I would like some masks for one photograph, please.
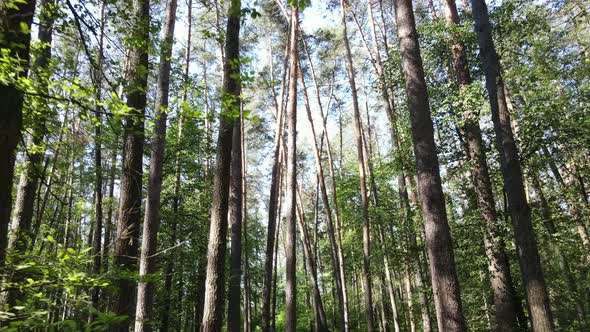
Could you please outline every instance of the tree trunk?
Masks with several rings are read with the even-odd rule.
[[[243,112],[240,119],[241,123],[240,127],[241,129],[241,159],[242,177],[242,218],[243,248],[243,252],[244,260],[243,258],[244,298],[244,321],[243,332],[250,332],[251,330],[250,284],[249,273],[249,251],[248,247],[247,218],[247,184],[246,179],[247,177],[245,135],[244,119]]]
[[[543,219],[543,224],[550,238],[549,243],[558,261],[559,268],[563,274],[565,280],[565,284],[575,302],[575,307],[581,327],[585,330],[587,330],[587,323],[585,319],[584,305],[577,300],[578,291],[576,282],[571,270],[570,271],[569,263],[560,247],[558,240],[554,238],[558,232],[557,228],[553,220],[551,209],[543,192],[540,181],[535,173],[532,177],[532,184],[534,189],[537,194],[540,203],[541,215]]]
[[[485,222],[484,229],[484,240],[485,252],[488,259],[488,267],[496,314],[496,321],[495,330],[500,331],[514,331],[518,329],[516,311],[517,305],[507,256],[504,249],[504,245],[498,230],[499,224],[485,152],[483,146],[483,141],[477,111],[470,109],[463,109],[463,125],[459,128],[459,132],[465,141],[463,145],[466,155],[474,164],[471,170],[471,175],[477,197],[477,205]],[[458,35],[453,35],[450,47],[456,82],[461,94],[465,92],[472,82],[465,53],[465,48]],[[445,0],[444,5],[446,22],[448,27],[460,24],[457,8],[454,0]]]
[[[229,332],[237,332],[241,331],[241,305],[242,243],[242,237],[243,209],[243,199],[242,130],[242,113],[240,109],[240,118],[234,123],[231,162],[230,195],[230,229],[231,235],[230,270],[228,304],[228,316],[227,320]]]
[[[280,198],[280,190],[281,156],[280,152],[282,144],[283,126],[284,128],[283,103],[288,61],[289,44],[287,41],[283,63],[283,73],[281,83],[281,88],[280,97],[278,101],[274,88],[274,84],[271,88],[276,111],[276,126],[274,147],[273,154],[273,165],[271,173],[271,182],[268,213],[267,239],[265,252],[264,277],[262,294],[263,300],[261,318],[262,331],[267,332],[271,331],[271,303],[273,279],[273,264],[276,238],[275,235],[277,227],[277,218],[281,218],[277,208]],[[270,67],[271,83],[274,79],[272,61],[272,48],[270,56],[271,62]]]
[[[221,331],[223,319],[223,310],[225,294],[225,261],[227,246],[228,209],[233,128],[236,120],[232,114],[239,114],[240,108],[240,97],[241,91],[239,57],[239,40],[241,5],[241,0],[233,0],[229,9],[227,27],[225,49],[223,86],[222,90],[224,100],[220,118],[220,126],[218,139],[215,178],[214,178],[209,238],[203,319],[201,327],[202,332]]]
[[[40,114],[32,119],[32,133],[25,148],[25,154],[24,169],[20,176],[15,205],[14,217],[12,225],[13,234],[8,244],[8,249],[13,250],[20,255],[12,263],[18,265],[21,260],[20,256],[30,250],[35,235],[32,231],[32,226],[35,197],[39,181],[44,178],[42,171],[42,163],[45,152],[45,147],[43,142],[47,129],[47,122],[51,121],[54,114],[44,99],[42,99],[32,107]],[[43,45],[31,69],[31,74],[34,86],[42,93],[48,93],[49,65],[51,60],[53,25],[56,16],[53,0],[43,0],[40,4],[40,25],[38,35],[39,42]],[[19,290],[12,290],[8,292],[7,303],[11,308],[22,295]],[[26,279],[26,272],[21,270],[15,270],[12,282],[18,283]],[[10,188],[9,193],[13,193]]]
[[[156,122],[152,138],[149,178],[148,185],[148,196],[146,201],[139,274],[140,279],[138,287],[135,326],[135,332],[148,332],[153,330],[153,324],[154,314],[153,310],[155,286],[150,276],[156,272],[156,263],[157,237],[160,221],[160,201],[162,185],[164,157],[166,142],[167,116],[169,100],[171,61],[177,6],[177,0],[167,0],[159,68],[155,113]]]
[[[286,308],[285,316],[287,332],[296,332],[297,307],[296,294],[297,289],[296,278],[296,176],[297,172],[296,167],[296,139],[297,103],[297,75],[298,49],[299,9],[297,4],[291,8],[291,20],[289,62],[289,100],[287,105],[286,116],[288,127],[288,142],[286,154],[287,173],[286,174],[286,210],[285,229],[286,247],[285,251],[286,263],[286,277],[285,294]]]
[[[411,0],[395,0],[396,18],[398,26],[398,34],[403,70],[406,80],[406,89],[409,107],[417,175],[426,233],[426,243],[430,259],[431,275],[439,331],[466,331],[466,326],[462,311],[459,285],[456,272],[452,241],[448,224],[436,150],[433,134],[433,127],[418,40],[412,4]]]
[[[300,189],[298,186],[297,191],[298,196],[297,207],[298,218],[297,219],[300,230],[300,235],[303,246],[305,259],[307,266],[309,266],[309,276],[310,274],[313,290],[314,310],[315,316],[315,325],[316,331],[329,331],[325,312],[321,296],[321,293],[317,273],[317,265],[313,256],[313,252],[308,233],[302,205],[303,205]]]
[[[0,127],[0,268],[4,268],[8,238],[8,227],[10,222],[12,203],[12,189],[17,146],[20,141],[23,117],[22,112],[24,93],[16,87],[15,82],[7,83],[3,81],[0,85]],[[30,29],[34,14],[36,1],[30,0],[15,6],[8,6],[9,2],[3,1],[0,5],[0,34],[4,37],[0,38],[0,48],[9,50],[10,60],[20,59],[19,64],[13,67],[22,69],[15,73],[15,80],[27,76],[28,72],[29,53],[31,36]],[[23,47],[13,47],[14,43]],[[21,28],[21,23],[25,28]]]
[[[508,108],[506,102],[504,86],[500,70],[499,62],[493,43],[491,26],[486,4],[484,0],[471,0],[475,27],[478,37],[481,60],[486,79],[486,86],[489,96],[497,146],[500,155],[501,169],[504,180],[504,186],[508,197],[521,271],[526,292],[528,305],[533,331],[553,331],[554,329],[552,317],[534,231],[531,221],[530,212],[525,193],[523,177],[518,152],[512,130]]]
[[[317,81],[313,64],[305,39],[303,37],[303,44],[306,55],[309,61],[311,75],[315,88],[315,93],[322,122],[322,128],[325,135],[326,149],[328,160],[329,172],[332,194],[332,202],[334,211],[336,240],[337,258],[339,282],[336,280],[336,286],[341,288],[337,290],[341,302],[340,304],[342,313],[343,327],[345,332],[349,331],[348,297],[346,291],[346,283],[344,267],[344,256],[342,248],[341,223],[340,218],[339,205],[337,199],[336,177],[335,176],[333,156],[330,140],[327,134],[327,120],[321,103],[319,86]],[[320,141],[319,155],[322,155],[322,141]],[[333,95],[333,85],[331,92]],[[323,203],[327,206],[326,202]]]
[[[115,266],[121,270],[121,276],[114,282],[118,289],[115,312],[119,315],[127,315],[126,319],[118,325],[118,331],[127,331],[135,316],[135,281],[124,275],[136,271],[139,239],[139,230],[141,219],[142,187],[144,136],[144,118],[146,103],[148,57],[149,21],[150,4],[149,0],[133,0],[132,36],[137,40],[142,42],[133,43],[129,53],[130,71],[127,98],[127,105],[130,109],[130,113],[126,116],[123,163],[120,190],[120,206],[115,247]]]
[[[355,130],[360,183],[361,207],[363,218],[363,276],[365,304],[365,312],[367,324],[367,331],[370,332],[374,331],[373,305],[370,263],[370,228],[368,210],[368,201],[365,162],[360,115],[354,69],[351,51],[347,34],[346,19],[346,10],[344,0],[340,1],[342,17],[343,39],[346,51],[346,67],[351,88],[353,106],[355,123]]]

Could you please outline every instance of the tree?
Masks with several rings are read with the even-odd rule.
[[[346,22],[346,9],[344,0],[340,1],[342,17],[343,39],[346,52],[346,68],[351,89],[351,94],[353,106],[355,131],[357,150],[357,156],[359,172],[360,184],[361,208],[363,220],[363,276],[365,304],[365,312],[367,324],[367,330],[371,332],[375,330],[374,325],[373,311],[372,284],[370,262],[371,249],[370,248],[370,226],[368,208],[368,200],[366,178],[365,158],[363,148],[362,134],[360,113],[357,92],[354,67],[348,37]]]
[[[473,17],[480,50],[480,57],[486,80],[486,88],[488,92],[497,147],[500,154],[501,168],[504,181],[504,187],[507,194],[521,270],[527,296],[528,307],[532,326],[534,331],[554,331],[553,321],[535,236],[530,215],[530,211],[526,197],[521,166],[518,152],[511,125],[510,116],[506,100],[505,89],[493,40],[490,21],[486,4],[484,0],[472,0]]]
[[[463,112],[462,126],[459,130],[464,141],[463,145],[466,155],[474,164],[471,171],[471,177],[474,184],[479,209],[485,222],[484,241],[485,252],[488,259],[488,268],[493,294],[493,298],[496,311],[496,330],[501,331],[514,331],[518,329],[517,316],[517,308],[519,304],[516,300],[514,292],[508,259],[503,242],[499,234],[499,225],[492,188],[479,121],[476,111],[467,106],[459,110]],[[453,60],[453,67],[459,92],[466,96],[472,82],[465,53],[465,48],[458,35],[454,33],[451,37],[450,53]],[[457,8],[454,0],[445,0],[444,5],[447,27],[452,28],[460,23]]]
[[[217,148],[216,168],[213,189],[213,200],[211,210],[211,219],[207,260],[207,270],[203,319],[201,327],[201,331],[221,331],[223,319],[223,309],[225,298],[225,263],[228,220],[227,218],[228,210],[233,129],[234,123],[240,112],[240,93],[241,95],[239,41],[241,6],[241,0],[232,0],[229,8],[225,46],[225,50],[222,107]]]
[[[398,29],[399,46],[402,62],[402,67],[406,82],[406,90],[411,122],[414,151],[419,192],[424,220],[426,246],[430,260],[430,267],[437,317],[438,328],[442,331],[465,331],[466,327],[461,305],[460,290],[456,270],[452,241],[446,215],[444,195],[442,190],[438,160],[434,139],[434,133],[423,67],[411,0],[395,0],[396,18]]]
[[[297,160],[296,151],[296,143],[297,131],[296,127],[297,119],[297,83],[298,43],[297,41],[299,33],[299,4],[294,4],[291,9],[290,29],[289,38],[289,97],[286,111],[286,115],[288,130],[288,143],[286,153],[286,201],[285,236],[286,280],[285,294],[286,308],[285,320],[286,318],[286,331],[291,332],[296,332],[297,318],[296,298],[297,294],[296,273],[296,188],[296,178],[297,174],[296,165]]]
[[[176,18],[177,0],[168,0],[166,6],[166,11],[158,78],[158,86],[155,109],[156,125],[152,137],[152,141],[148,190],[143,228],[139,275],[140,279],[138,287],[135,327],[135,331],[152,331],[154,293],[154,282],[150,280],[151,276],[156,270],[155,256],[157,247],[157,237],[160,220],[160,200],[162,185],[164,154],[166,142],[166,136],[167,116],[169,101],[171,58]]]
[[[8,54],[2,55],[2,59],[14,64],[15,72],[13,81],[2,80],[0,87],[0,99],[4,101],[0,107],[0,164],[0,268],[4,267],[8,242],[8,229],[12,207],[12,188],[17,145],[20,141],[23,117],[22,113],[24,93],[19,85],[27,77],[29,64],[30,53],[31,25],[35,9],[36,0],[29,0],[16,5],[11,2],[1,2],[0,7],[0,35],[0,48],[9,50]]]
[[[130,276],[136,270],[137,262],[141,212],[144,136],[144,118],[145,114],[148,67],[148,51],[150,12],[150,0],[135,0],[132,4],[132,10],[131,31],[133,39],[129,48],[129,82],[126,88],[128,113],[125,117],[123,157],[120,196],[119,216],[115,246],[114,263],[119,272],[119,277],[116,284],[118,293],[115,299],[116,303],[116,314],[125,315],[126,319],[118,327],[118,331],[126,331],[135,314],[135,282]]]

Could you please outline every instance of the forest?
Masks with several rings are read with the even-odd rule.
[[[0,331],[228,332],[315,331],[453,332],[474,331],[590,331],[590,2],[581,0],[324,0],[1,0],[0,5]]]

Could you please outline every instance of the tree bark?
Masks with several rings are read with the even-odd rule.
[[[148,186],[148,196],[146,201],[142,240],[139,274],[140,279],[138,287],[135,326],[135,332],[149,332],[153,330],[153,324],[154,314],[153,310],[155,286],[150,276],[156,272],[156,263],[157,237],[160,221],[160,202],[162,186],[164,157],[166,143],[167,119],[169,96],[171,61],[172,50],[176,18],[177,0],[167,0],[162,41],[155,111],[155,128],[152,136],[150,166]]]
[[[501,168],[513,223],[514,233],[523,281],[526,291],[528,305],[533,331],[554,331],[554,326],[538,250],[534,230],[532,225],[529,206],[526,197],[522,172],[517,148],[512,129],[499,62],[495,49],[492,37],[492,30],[487,8],[484,0],[471,0],[475,29],[478,35],[481,60],[486,79],[486,86],[489,96],[493,123],[496,136],[496,144],[500,154]]]
[[[0,269],[4,268],[8,238],[8,227],[10,222],[12,203],[12,192],[14,172],[14,165],[16,157],[16,149],[21,137],[21,133],[23,117],[22,112],[24,93],[16,86],[15,82],[1,82],[0,87],[0,129]],[[0,5],[0,32],[3,36],[0,40],[0,48],[10,50],[9,54],[11,62],[18,58],[18,65],[14,68],[21,68],[15,74],[15,79],[27,76],[28,72],[30,54],[29,54],[31,34],[30,29],[35,9],[36,1],[30,0],[13,7],[9,7],[7,2],[3,1]],[[27,28],[21,30],[21,22]],[[23,47],[14,47],[15,44]]]
[[[127,89],[127,105],[130,109],[124,128],[124,151],[122,172],[120,188],[120,204],[115,247],[115,265],[121,272],[114,284],[118,287],[115,312],[119,315],[124,315],[128,317],[116,327],[118,331],[127,331],[135,316],[135,281],[124,274],[136,272],[141,215],[143,164],[144,136],[144,118],[145,114],[148,66],[149,16],[150,8],[150,0],[133,0],[132,31],[131,32],[136,41],[130,48],[129,57],[130,68],[129,83]]]
[[[456,270],[452,242],[445,207],[444,195],[442,189],[438,160],[433,134],[433,125],[431,116],[427,90],[411,0],[395,0],[396,18],[398,26],[398,34],[403,71],[406,79],[406,89],[409,107],[417,175],[425,226],[426,243],[430,259],[430,265],[438,327],[440,331],[466,331],[466,325],[462,310],[459,285]]]
[[[296,3],[291,9],[291,18],[289,62],[289,99],[286,111],[286,117],[288,125],[288,142],[286,154],[287,173],[286,174],[286,204],[285,235],[286,247],[285,251],[286,263],[286,275],[285,294],[286,308],[285,316],[287,332],[296,332],[296,324],[297,317],[296,313],[297,309],[296,294],[297,289],[296,278],[296,176],[297,172],[296,167],[296,145],[297,97],[297,74],[298,52],[299,9]]]
[[[233,332],[237,332],[241,331],[241,305],[242,245],[242,238],[243,208],[243,195],[242,140],[242,113],[240,109],[240,118],[234,123],[231,162],[230,195],[230,233],[231,241],[230,264],[229,290],[228,301],[228,331]]]
[[[232,154],[232,141],[233,129],[236,120],[234,114],[239,114],[240,108],[240,98],[241,90],[239,56],[239,41],[241,6],[241,0],[232,0],[228,12],[228,17],[225,46],[224,71],[222,94],[224,100],[220,118],[220,125],[217,149],[216,167],[213,188],[213,199],[211,211],[211,220],[209,238],[203,319],[200,331],[206,332],[221,331],[223,320],[223,311],[225,294],[225,260],[227,249],[228,207],[230,183],[230,173]]]
[[[103,212],[103,176],[102,153],[102,114],[102,108],[99,103],[102,99],[102,80],[104,53],[104,36],[106,5],[106,1],[102,1],[101,8],[99,45],[97,66],[94,79],[96,88],[96,93],[97,104],[95,105],[97,122],[94,129],[95,139],[94,155],[95,173],[95,220],[92,243],[93,249],[92,253],[93,257],[93,273],[98,276],[100,274],[102,266],[102,244]],[[96,287],[92,291],[91,297],[93,309],[98,309],[98,304],[100,292],[100,288]],[[95,314],[90,314],[90,320],[94,320]]]
[[[477,112],[472,109],[463,109],[463,125],[458,129],[464,141],[463,147],[467,156],[473,163],[471,170],[471,176],[477,197],[477,205],[484,220],[484,242],[485,252],[488,259],[488,266],[490,281],[492,287],[496,318],[495,331],[516,331],[518,327],[516,314],[518,305],[514,292],[508,259],[504,248],[504,244],[499,233],[499,225],[488,167]],[[465,47],[460,40],[460,35],[451,35],[450,50],[456,82],[460,93],[466,93],[472,81],[465,53]],[[460,24],[457,8],[454,0],[445,0],[443,4],[447,26],[451,28],[455,25]]]
[[[32,231],[32,226],[35,198],[39,181],[43,179],[42,161],[46,150],[43,142],[47,129],[47,122],[51,121],[54,114],[47,104],[46,100],[41,99],[38,103],[34,103],[35,111],[40,114],[32,119],[32,131],[25,148],[25,154],[24,169],[21,174],[17,191],[12,229],[13,233],[8,244],[8,250],[13,250],[19,254],[12,263],[19,264],[23,254],[30,250],[35,235]],[[44,0],[39,4],[40,10],[39,18],[40,24],[38,34],[39,42],[43,45],[31,68],[31,75],[35,88],[42,94],[48,92],[48,82],[50,75],[48,71],[52,54],[51,42],[52,44],[53,24],[56,16],[53,0]],[[23,294],[17,290],[10,290],[8,294],[7,303],[12,308]],[[21,270],[15,270],[12,282],[18,283],[26,279],[26,272]]]

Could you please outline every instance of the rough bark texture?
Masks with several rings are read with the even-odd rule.
[[[12,203],[12,193],[16,148],[21,138],[22,120],[22,110],[24,94],[12,83],[1,82],[0,87],[0,128],[0,268],[4,267],[8,242],[8,227],[10,222]],[[16,70],[16,77],[26,77],[28,72],[29,53],[31,36],[30,29],[34,13],[36,1],[30,0],[18,4],[18,8],[8,7],[6,1],[0,2],[0,33],[3,37],[0,41],[0,48],[10,49],[9,55],[13,61],[17,60],[21,70]],[[22,22],[27,28],[26,32],[21,27]],[[15,43],[21,47],[14,47]]]
[[[230,264],[229,289],[228,302],[228,316],[227,323],[229,332],[237,332],[241,331],[241,285],[242,263],[242,242],[243,202],[243,180],[242,157],[242,130],[241,118],[234,124],[231,160],[230,199],[230,233],[231,241]]]
[[[433,134],[433,125],[430,111],[422,61],[418,41],[412,4],[411,0],[394,0],[402,65],[406,81],[406,88],[411,124],[417,175],[426,235],[426,244],[430,260],[430,265],[438,327],[439,331],[466,331],[466,326],[462,311],[459,286],[456,272],[452,242],[446,214],[444,196],[442,189],[438,160]]]
[[[209,237],[203,318],[201,328],[202,332],[221,331],[223,320],[223,311],[225,296],[225,260],[227,248],[228,209],[233,130],[235,119],[231,114],[239,114],[240,106],[240,95],[241,91],[239,57],[239,44],[241,0],[232,0],[229,10],[226,34],[223,85],[222,90],[225,105],[222,109],[217,147],[216,168],[213,186],[213,198],[211,210],[211,220]]]
[[[526,292],[528,305],[533,331],[553,331],[554,327],[550,307],[535,236],[531,220],[530,211],[526,197],[522,172],[519,156],[511,126],[509,111],[507,106],[504,85],[501,75],[499,61],[494,46],[490,21],[486,4],[484,0],[471,0],[475,27],[478,37],[481,61],[486,80],[486,86],[489,96],[493,123],[496,136],[496,144],[500,155],[501,169],[504,180],[504,186],[508,199],[521,271]]]
[[[41,115],[34,118],[31,123],[32,133],[28,138],[25,150],[25,158],[24,167],[19,180],[12,227],[13,234],[8,243],[8,249],[13,250],[21,255],[31,249],[35,236],[32,227],[34,204],[38,185],[43,176],[43,170],[42,163],[45,152],[43,141],[47,130],[47,123],[54,114],[43,99],[30,105]],[[50,75],[48,68],[51,59],[53,24],[55,19],[54,0],[43,0],[40,5],[38,40],[46,46],[39,50],[31,69],[31,76],[34,85],[40,93],[48,93],[48,79]],[[7,304],[12,307],[22,295],[17,289],[11,289],[8,293]],[[26,277],[26,270],[15,270],[11,281],[18,283],[23,281]],[[20,264],[22,256],[16,256],[12,264]]]
[[[144,137],[144,117],[146,102],[148,55],[149,25],[149,0],[133,0],[132,36],[137,40],[129,50],[130,80],[127,89],[127,105],[130,109],[130,113],[126,117],[124,132],[123,163],[120,190],[120,203],[114,259],[116,267],[120,272],[115,284],[118,288],[115,311],[119,315],[126,315],[127,319],[118,325],[118,330],[127,332],[135,314],[135,282],[126,274],[136,272],[141,214],[143,163]]]
[[[286,161],[287,165],[286,184],[286,205],[285,234],[286,280],[285,295],[286,307],[286,311],[285,315],[287,332],[296,332],[297,307],[296,294],[297,288],[296,279],[296,176],[297,172],[296,167],[296,139],[297,103],[297,86],[298,40],[299,18],[299,8],[296,6],[291,9],[291,21],[289,61],[289,100],[287,105],[286,116],[288,127],[288,141]]]
[[[167,3],[158,76],[158,81],[155,111],[155,127],[152,137],[150,166],[148,188],[148,194],[146,202],[144,219],[139,273],[141,278],[138,287],[135,326],[135,332],[148,332],[153,330],[153,310],[155,286],[153,281],[149,281],[152,274],[156,272],[156,263],[157,237],[160,221],[160,201],[162,185],[164,156],[166,141],[166,132],[170,79],[172,49],[176,17],[177,0],[168,0]]]
[[[346,51],[346,68],[351,89],[355,124],[355,130],[360,183],[361,208],[363,219],[363,278],[365,306],[365,313],[367,325],[367,331],[371,332],[375,330],[374,324],[372,291],[370,261],[370,228],[368,210],[368,200],[365,162],[360,114],[352,55],[347,34],[345,1],[340,1],[342,16],[343,39]]]
[[[473,164],[471,168],[471,175],[477,198],[477,204],[484,221],[484,240],[485,252],[488,259],[488,267],[496,315],[495,330],[500,331],[514,331],[518,329],[516,310],[518,305],[514,292],[508,259],[504,249],[504,245],[498,230],[498,220],[489,172],[477,112],[472,109],[463,109],[463,124],[459,130],[464,141],[463,147],[468,158]],[[452,35],[450,48],[456,82],[460,92],[466,91],[472,82],[465,53],[465,47],[460,41],[460,36]],[[460,23],[455,0],[445,0],[443,4],[445,11],[446,22],[449,27]]]

